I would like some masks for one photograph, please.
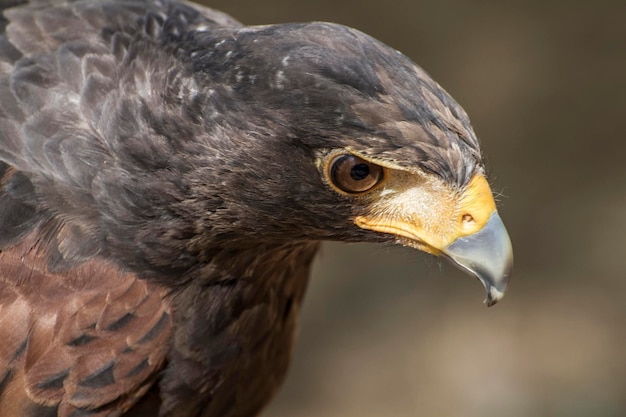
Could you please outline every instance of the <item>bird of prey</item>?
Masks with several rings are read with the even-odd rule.
[[[174,0],[1,0],[0,39],[0,416],[5,417],[87,416],[242,417],[256,416],[279,386],[287,370],[294,331],[312,261],[322,240],[384,242],[404,245],[447,258],[480,279],[486,288],[488,305],[501,299],[513,265],[511,246],[487,182],[479,144],[465,112],[436,82],[404,55],[358,31],[337,24],[317,23],[247,26],[218,11]]]

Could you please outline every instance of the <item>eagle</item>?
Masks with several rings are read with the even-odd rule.
[[[449,260],[484,283],[489,306],[501,299],[512,270],[512,247],[490,190],[478,141],[465,112],[432,78],[403,54],[354,29],[329,22],[247,26],[218,11],[178,0],[2,0],[0,26],[0,415],[4,417],[98,417],[129,416],[192,417],[255,417],[278,389],[287,371],[296,323],[313,260],[322,241],[371,242],[405,245]]]

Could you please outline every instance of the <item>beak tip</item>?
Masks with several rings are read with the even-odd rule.
[[[485,287],[487,296],[484,302],[490,308],[503,298],[508,283],[511,275],[513,264],[513,253],[509,236],[498,214],[494,212],[489,220],[482,230],[472,235],[466,236],[458,239],[448,246],[444,252],[456,265],[477,277]]]
[[[495,286],[489,286],[487,290],[487,296],[484,302],[487,306],[487,307],[491,307],[498,303],[504,296],[505,295],[504,291],[502,291],[498,290]]]
[[[502,275],[500,280],[490,280],[479,277],[479,279],[483,284],[487,293],[484,303],[489,307],[491,307],[498,303],[504,296],[510,281],[513,263],[512,256],[510,256],[505,271]]]

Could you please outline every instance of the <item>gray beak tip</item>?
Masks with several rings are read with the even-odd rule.
[[[503,298],[508,283],[510,278],[513,264],[513,254],[511,242],[505,227],[497,212],[494,212],[484,227],[479,231],[471,235],[462,237],[456,240],[446,248],[444,252],[458,267],[469,272],[477,277],[483,284],[487,292],[485,302],[490,308]]]
[[[498,303],[504,296],[504,291],[500,291],[496,288],[492,286],[491,286],[487,288],[487,296],[484,302],[489,307],[491,307]]]

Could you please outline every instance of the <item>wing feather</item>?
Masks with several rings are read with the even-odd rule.
[[[148,181],[155,187],[166,188],[163,198],[175,199],[175,185],[166,186],[150,176],[152,170],[172,170],[171,144],[145,120],[153,120],[150,111],[161,111],[161,102],[145,103],[160,97],[163,80],[151,80],[145,72],[168,74],[178,63],[162,49],[162,41],[189,31],[241,25],[225,14],[203,7],[173,1],[101,0],[6,0],[0,2],[0,204],[0,404],[1,417],[52,416],[116,416],[136,403],[151,387],[166,359],[173,327],[167,289],[146,277],[140,253],[117,260],[128,251],[112,250],[110,242],[130,237],[137,231],[120,232],[139,222],[130,212],[145,212],[164,205],[142,199],[142,190]],[[178,233],[187,233],[171,219],[167,225]]]
[[[138,279],[134,274],[125,273],[109,262],[95,258],[63,273],[48,272],[37,248],[37,229],[22,242],[0,253],[0,329],[4,341],[0,350],[0,375],[4,375],[0,393],[0,410],[10,410],[9,400],[18,407],[11,412],[6,411],[3,416],[18,416],[29,403],[52,408],[62,406],[62,410],[127,409],[136,400],[138,391],[144,390],[164,363],[168,348],[171,328],[170,308],[166,300],[167,291],[156,284]],[[23,387],[21,397],[13,387]]]

